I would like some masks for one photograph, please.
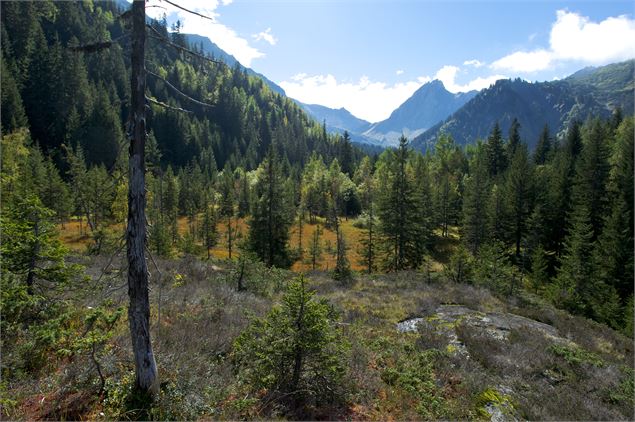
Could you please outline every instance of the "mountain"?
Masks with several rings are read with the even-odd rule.
[[[396,144],[402,133],[411,138],[416,136],[449,116],[474,97],[478,91],[454,94],[446,90],[442,82],[438,80],[434,80],[423,85],[407,100],[395,110],[391,114],[389,118],[373,125],[363,135],[380,142],[392,145]]]
[[[590,115],[604,117],[610,115],[615,108],[620,106],[625,114],[633,114],[634,70],[634,60],[595,68],[585,68],[562,80],[532,83],[518,79],[512,80],[499,80],[492,86],[482,91],[444,121],[437,124],[414,139],[412,143],[413,147],[423,150],[434,144],[439,134],[443,132],[450,134],[460,144],[468,144],[487,137],[494,124],[498,121],[505,135],[515,117],[521,124],[521,137],[533,148],[545,123],[549,125],[552,134],[557,134],[566,128],[575,119],[584,120]]]
[[[371,123],[362,119],[358,118],[352,114],[345,108],[335,109],[320,105],[314,104],[307,104],[298,102],[306,112],[320,122],[325,121],[327,126],[334,129],[345,130],[355,133],[361,133],[368,129],[371,125]]]
[[[347,130],[353,142],[362,145],[375,145],[375,141],[361,134],[371,126],[371,123],[355,116],[345,108],[335,109],[316,104],[306,104],[296,100],[296,103],[310,116],[320,123],[325,122],[328,133],[337,133],[342,134]]]
[[[197,34],[183,34],[188,44],[199,49],[205,53],[221,60],[231,67],[238,65],[241,69],[245,70],[248,75],[257,77],[263,80],[269,87],[272,91],[282,95],[286,95],[284,90],[278,85],[261,74],[250,68],[244,66],[232,55],[224,51],[207,37]]]

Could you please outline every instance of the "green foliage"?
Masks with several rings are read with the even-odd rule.
[[[481,245],[485,243],[488,237],[487,228],[487,215],[486,208],[488,201],[489,188],[487,152],[485,147],[481,144],[478,144],[476,152],[470,161],[470,173],[465,184],[465,191],[463,203],[463,213],[462,238],[472,253],[476,253]]]
[[[427,219],[431,210],[426,208],[426,203],[420,192],[416,190],[415,178],[412,169],[413,164],[412,152],[408,146],[408,140],[402,135],[398,150],[382,153],[376,174],[378,190],[377,213],[380,222],[379,227],[384,253],[384,267],[389,270],[401,270],[409,268],[417,268],[421,264],[431,232]],[[423,179],[416,183],[424,183]]]
[[[335,316],[332,309],[325,301],[316,299],[314,293],[306,288],[305,279],[301,276],[289,283],[280,305],[274,306],[265,318],[255,320],[234,342],[233,358],[244,379],[254,391],[265,389],[268,394],[284,402],[292,398],[294,403],[314,404],[319,405],[345,399],[345,373],[344,358],[347,352],[347,347],[335,322]]]
[[[565,361],[571,365],[575,365],[577,366],[585,364],[597,367],[601,367],[605,365],[604,361],[600,357],[593,353],[583,349],[578,346],[567,346],[556,344],[549,347],[549,351],[557,356],[562,357]]]
[[[291,264],[289,256],[288,245],[289,231],[292,221],[291,214],[288,204],[287,193],[284,189],[279,159],[272,145],[266,160],[259,167],[258,179],[254,190],[255,202],[252,215],[249,221],[249,249],[255,253],[268,266],[276,266],[286,268]]]
[[[459,245],[450,258],[449,265],[445,266],[443,271],[446,278],[456,283],[472,283],[474,275],[474,262],[473,258],[467,249],[463,245]]]
[[[439,356],[440,352],[434,349],[430,349],[422,352],[409,353],[398,360],[394,366],[383,368],[381,374],[381,378],[388,386],[401,388],[416,401],[416,410],[424,420],[443,418],[447,411],[447,405],[441,389],[437,385],[437,381],[435,371],[435,364]]]
[[[0,249],[3,259],[2,265],[4,269],[24,278],[28,291],[32,293],[37,285],[44,283],[49,283],[60,286],[67,283],[78,274],[79,266],[67,264],[64,259],[67,252],[60,242],[54,225],[51,221],[54,212],[42,206],[37,196],[18,201],[7,209],[0,218],[0,222],[3,235],[3,241]]]

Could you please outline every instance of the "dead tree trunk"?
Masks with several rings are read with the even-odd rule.
[[[133,31],[132,36],[131,73],[131,103],[129,165],[128,217],[127,228],[128,292],[130,301],[128,313],[136,371],[136,388],[140,391],[151,395],[158,392],[158,374],[151,344],[149,319],[150,311],[148,289],[148,271],[145,256],[146,239],[145,196],[145,162],[144,151],[146,135],[145,120],[145,91],[146,87],[144,62],[145,26],[145,0],[134,0],[132,7]]]

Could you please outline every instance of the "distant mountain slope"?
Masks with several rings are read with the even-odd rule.
[[[412,96],[396,109],[392,113],[388,119],[375,124],[364,133],[365,136],[390,144],[395,144],[402,133],[410,137],[414,137],[446,118],[466,103],[476,95],[477,91],[454,94],[446,90],[442,82],[438,80],[434,80],[421,86]]]
[[[278,85],[263,75],[250,68],[248,68],[239,63],[237,59],[232,55],[227,53],[207,37],[197,34],[183,34],[189,45],[200,47],[202,51],[215,57],[216,58],[221,60],[231,67],[235,66],[237,62],[241,68],[246,69],[247,75],[254,76],[261,78],[269,87],[273,91],[282,95],[286,95],[284,90]]]
[[[519,79],[511,80],[501,80],[489,88],[482,91],[443,122],[437,124],[414,139],[411,145],[423,150],[434,143],[441,132],[450,133],[459,144],[468,144],[487,136],[497,120],[506,135],[513,118],[518,118],[521,124],[521,137],[529,144],[530,148],[534,146],[545,123],[549,125],[553,134],[567,127],[573,119],[585,120],[590,115],[607,116],[618,106],[622,107],[625,114],[633,114],[634,60],[595,68],[586,68],[561,81],[530,83]]]
[[[343,108],[337,109],[333,109],[325,106],[314,104],[306,104],[298,101],[298,104],[310,115],[320,122],[326,121],[326,126],[336,129],[346,130],[353,133],[362,133],[370,127],[371,123],[365,120],[358,118],[350,113],[347,109]]]

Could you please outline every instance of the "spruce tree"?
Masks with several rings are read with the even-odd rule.
[[[593,275],[592,254],[594,245],[593,240],[593,231],[588,208],[585,204],[578,204],[574,210],[570,232],[566,239],[564,251],[559,270],[555,281],[549,288],[549,295],[556,305],[564,308],[571,312],[591,316],[592,312],[589,301],[590,297],[594,292],[593,284],[594,280]]]
[[[348,131],[344,131],[344,133],[340,141],[339,146],[339,152],[338,156],[341,167],[341,171],[345,174],[350,177],[353,175],[353,150],[350,137]]]
[[[394,151],[387,151],[383,157],[385,161],[383,169],[378,176],[381,180],[380,191],[378,198],[378,215],[380,223],[379,227],[383,244],[384,244],[385,258],[384,266],[390,270],[401,270],[409,268],[416,268],[422,263],[428,237],[423,219],[427,217],[421,208],[421,200],[415,189],[414,182],[409,169],[409,161],[411,152],[408,146],[408,141],[403,135],[400,139],[398,149]]]
[[[525,232],[525,226],[529,213],[529,193],[531,189],[532,174],[526,146],[522,143],[517,149],[512,159],[510,169],[507,175],[506,184],[507,189],[506,196],[509,202],[510,218],[511,216],[510,224],[512,231],[515,244],[515,252],[517,260],[520,256],[521,241]]]
[[[574,208],[583,204],[587,207],[589,214],[589,219],[592,229],[591,241],[597,239],[602,227],[607,208],[607,199],[606,186],[609,173],[608,152],[605,129],[600,121],[597,119],[590,122],[585,133],[585,142],[580,157],[576,163],[576,172],[572,196],[572,201]]]
[[[506,145],[506,153],[508,162],[511,162],[516,151],[516,150],[521,143],[520,130],[521,126],[517,118],[514,118],[510,126],[509,132],[508,141]]]
[[[218,240],[217,221],[216,210],[214,204],[208,200],[204,208],[201,224],[201,234],[200,236],[207,253],[207,259],[209,260],[211,256],[210,251],[216,244]]]
[[[475,154],[470,163],[470,173],[465,184],[463,207],[463,214],[462,237],[468,247],[473,254],[477,253],[481,245],[485,243],[488,239],[487,222],[487,208],[489,188],[488,171],[488,163],[486,151],[483,145],[479,145]]]
[[[540,165],[545,164],[548,159],[551,152],[552,146],[552,142],[550,134],[548,125],[545,124],[541,133],[537,144],[534,153],[534,160],[536,164]]]
[[[271,145],[266,158],[258,169],[258,178],[254,190],[255,201],[251,218],[249,222],[249,249],[255,253],[267,266],[287,267],[291,264],[288,249],[289,230],[291,222],[286,195],[283,184],[284,180],[281,172],[279,160],[273,145]]]
[[[488,161],[488,171],[490,176],[494,177],[504,172],[507,167],[507,162],[505,154],[501,129],[498,122],[496,122],[488,138],[486,146]]]

